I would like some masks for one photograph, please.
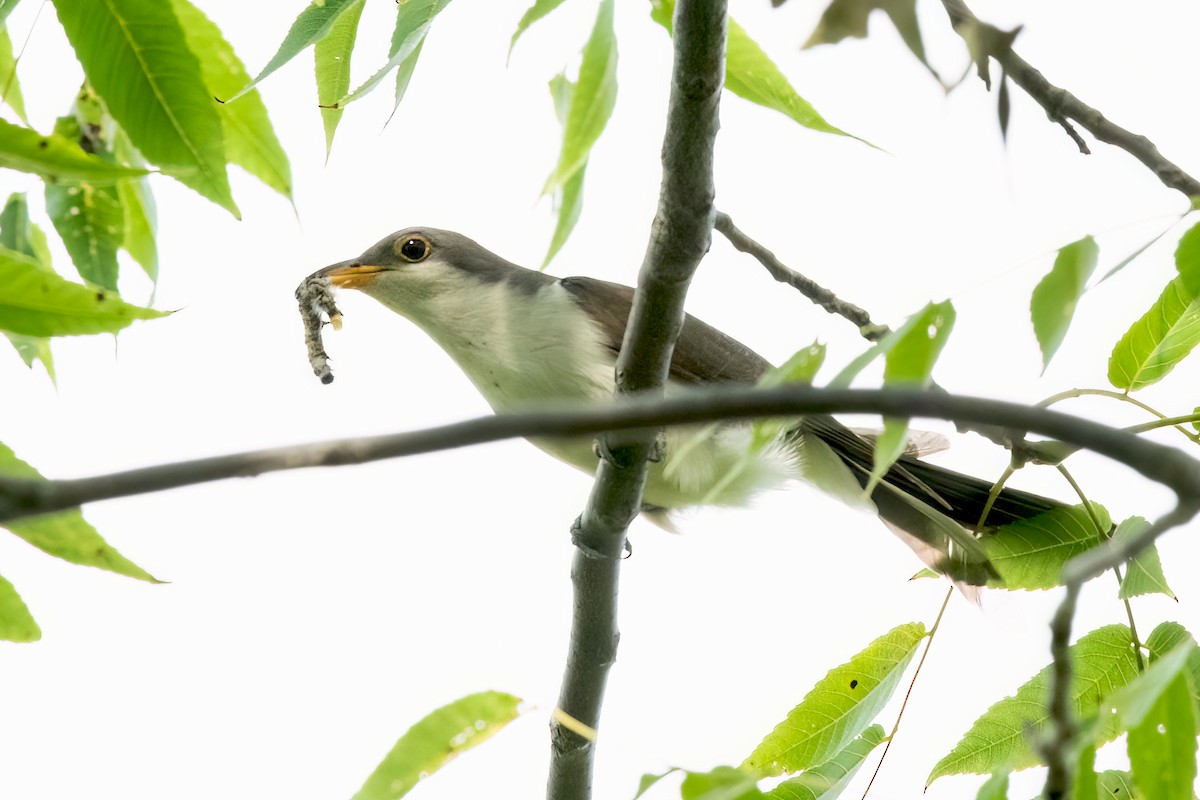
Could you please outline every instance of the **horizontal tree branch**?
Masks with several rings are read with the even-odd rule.
[[[798,416],[807,413],[872,413],[901,418],[918,417],[946,419],[958,423],[986,423],[1011,429],[1015,436],[1033,433],[1080,445],[1125,464],[1149,479],[1167,485],[1181,498],[1200,498],[1200,462],[1181,451],[1128,432],[1049,409],[939,392],[893,389],[837,389],[791,386],[772,389],[745,387],[697,390],[669,399],[634,399],[594,407],[546,409],[534,412],[483,417],[417,431],[279,447],[166,464],[79,479],[47,480],[0,478],[0,521],[71,508],[85,503],[225,479],[293,469],[363,463],[522,437],[585,436],[604,431],[635,430],[676,424]]]
[[[1200,182],[1161,154],[1155,144],[1146,137],[1128,130],[1110,121],[1098,110],[1084,103],[1068,91],[1049,82],[1040,72],[1009,47],[1000,52],[992,54],[1004,69],[1006,74],[1046,111],[1050,118],[1063,126],[1078,144],[1080,140],[1070,127],[1068,120],[1075,121],[1099,140],[1124,150],[1148,167],[1163,184],[1182,193],[1190,199],[1200,197]],[[979,20],[962,0],[941,0],[953,27],[961,35],[967,35],[972,27],[979,31],[979,25],[996,32],[995,27]]]

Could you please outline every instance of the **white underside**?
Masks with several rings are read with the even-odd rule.
[[[431,284],[414,294],[411,276],[402,296],[392,296],[386,281],[377,281],[365,291],[420,326],[453,358],[497,413],[526,410],[564,402],[604,402],[612,399],[614,388],[614,358],[600,330],[575,304],[566,290],[556,283],[540,288],[532,298],[523,295],[520,310],[511,307],[512,287],[478,281],[465,292],[459,275],[453,291]],[[695,427],[667,429],[665,459],[651,467],[643,499],[646,504],[672,509],[701,504],[744,505],[758,492],[778,487],[797,474],[797,467],[779,446],[771,445],[749,459],[746,455],[750,440],[749,425],[725,425],[705,431]],[[588,473],[594,473],[597,461],[591,438],[532,441],[538,448]],[[668,394],[679,388],[668,386]]]

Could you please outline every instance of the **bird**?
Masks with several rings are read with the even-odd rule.
[[[317,270],[296,290],[303,310],[312,295],[334,288],[358,290],[415,324],[454,360],[497,414],[533,410],[551,403],[612,401],[615,383],[615,364],[634,296],[632,287],[588,277],[559,277],[513,264],[459,233],[430,227],[410,227],[389,235],[358,256]],[[644,490],[644,512],[656,520],[697,505],[745,506],[758,494],[801,478],[844,498],[854,496],[867,505],[927,564],[965,590],[1000,578],[975,537],[1063,506],[1062,502],[1006,487],[989,501],[993,483],[927,462],[914,453],[904,453],[866,495],[874,462],[874,439],[825,414],[808,414],[785,425],[775,439],[748,458],[752,427],[746,422],[670,427],[664,432],[662,457],[650,467]],[[675,345],[665,392],[669,395],[699,386],[754,384],[772,369],[772,364],[741,342],[688,314]],[[569,465],[593,474],[600,455],[593,440],[582,438],[533,438],[532,444]],[[332,380],[317,333],[315,369],[325,382]],[[336,327],[341,317],[328,297],[323,303]],[[311,312],[305,318],[310,331],[321,329]]]

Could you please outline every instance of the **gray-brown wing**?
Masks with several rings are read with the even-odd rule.
[[[716,382],[754,383],[771,365],[766,359],[731,337],[688,314],[673,353],[670,377],[683,383],[700,384]],[[608,338],[608,346],[614,353],[619,352],[632,303],[634,290],[627,286],[585,277],[563,278],[560,283],[571,295],[577,304],[598,323]]]

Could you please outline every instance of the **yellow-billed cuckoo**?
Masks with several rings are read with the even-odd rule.
[[[296,292],[312,331],[320,330],[320,314],[334,308],[332,302],[312,306],[312,287],[358,289],[419,326],[455,361],[497,413],[527,410],[555,401],[598,402],[613,397],[615,358],[621,345],[634,291],[629,287],[585,277],[558,278],[512,264],[458,233],[430,228],[409,228],[386,237],[361,255],[317,271]],[[644,493],[647,511],[662,512],[702,504],[733,506],[746,504],[754,494],[800,477],[842,496],[862,495],[873,466],[873,441],[826,415],[812,414],[787,428],[746,467],[750,426],[731,422],[701,434],[696,427],[666,430],[664,459],[651,466]],[[981,585],[996,573],[969,530],[977,527],[992,487],[989,482],[923,462],[913,455],[903,455],[869,497],[882,520],[929,564],[962,584]],[[767,360],[720,331],[688,315],[674,349],[667,391],[711,383],[755,383],[771,366]],[[1061,506],[1057,501],[1006,488],[993,500],[983,532]],[[598,461],[591,440],[538,439],[535,446],[590,474]],[[332,380],[317,339],[315,369],[324,381]]]

